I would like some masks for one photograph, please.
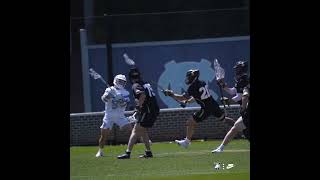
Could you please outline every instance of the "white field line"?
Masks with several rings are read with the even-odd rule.
[[[170,155],[178,155],[191,154],[195,155],[206,154],[212,154],[211,151],[205,150],[200,150],[202,151],[198,151],[182,152],[178,152],[164,153],[154,154],[154,157],[164,157]],[[225,153],[241,152],[250,152],[250,150],[248,149],[236,149],[234,150],[225,150],[221,153],[227,152]]]
[[[138,175],[139,176],[142,178],[151,176],[155,175],[159,177],[172,176],[181,176],[190,175],[194,175],[201,174],[199,175],[212,174],[218,174],[222,173],[235,174],[248,173],[249,171],[247,172],[246,170],[245,172],[243,171],[232,172],[228,171],[223,171],[219,170],[219,171],[214,170],[216,171],[212,171],[194,172],[190,171],[188,172],[184,171],[183,173],[178,173],[175,171],[170,172],[166,171],[167,172],[161,173],[157,172],[157,174],[137,175],[135,175],[137,179]],[[129,177],[133,176],[133,174],[106,174],[108,175],[98,176],[69,176],[72,178],[90,178],[107,177],[113,177],[111,176],[118,177],[124,177],[128,176]]]

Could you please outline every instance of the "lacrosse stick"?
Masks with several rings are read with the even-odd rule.
[[[90,76],[94,78],[96,81],[96,79],[100,79],[103,83],[107,85],[107,87],[110,87],[108,83],[102,78],[102,76],[95,71],[93,70],[95,69],[90,68],[89,71]]]
[[[125,60],[125,62],[129,65],[134,66],[135,64],[135,63],[132,59],[131,60],[125,52],[123,55],[123,56]]]
[[[130,58],[129,57],[125,52],[123,55],[123,56],[126,63],[127,64],[131,66],[134,66],[136,64],[134,60]],[[163,88],[156,83],[152,81],[148,81],[158,87],[162,92],[164,92],[164,88]],[[179,100],[173,99],[176,101],[180,104],[181,107],[185,108],[186,106],[186,104],[182,102],[177,101]]]
[[[162,92],[164,93],[165,89],[161,86],[153,81],[150,81],[150,83],[151,83],[158,87],[161,91]],[[186,107],[186,103],[182,102],[179,101],[173,98],[171,99],[173,99],[180,104],[181,107],[184,108]]]
[[[218,81],[222,79],[224,79],[225,75],[225,71],[224,70],[220,65],[217,59],[214,60],[214,65],[216,80]],[[219,89],[222,100],[222,103],[224,107],[225,112],[226,110],[225,104],[224,100],[224,97],[221,85],[219,83]]]

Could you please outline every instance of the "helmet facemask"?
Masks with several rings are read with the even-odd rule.
[[[115,87],[119,89],[123,89],[125,86],[127,81],[126,80],[125,76],[120,74],[121,75],[117,75],[114,79],[114,83],[113,81]]]
[[[199,70],[189,70],[186,75],[185,82],[188,86],[189,85],[193,83],[193,82],[197,80],[200,74]]]
[[[235,73],[235,81],[237,82],[241,77],[247,73],[248,67],[247,62],[242,61],[238,61],[234,67],[233,66]]]

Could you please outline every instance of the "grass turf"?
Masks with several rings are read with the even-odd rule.
[[[184,149],[178,146],[174,143],[165,142],[159,143],[154,143],[151,147],[153,152],[154,158],[146,159],[139,159],[137,156],[144,153],[144,144],[136,144],[131,154],[131,159],[119,160],[115,156],[122,154],[126,149],[126,145],[110,146],[104,146],[105,157],[99,158],[95,157],[98,147],[70,147],[70,180],[125,180],[129,179],[140,180],[174,180],[189,180],[193,179],[202,180],[212,179],[221,180],[248,180],[250,172],[250,146],[248,141],[244,140],[235,140],[230,142],[223,153],[211,155],[211,150],[219,145],[220,141],[193,141],[191,145],[188,149]],[[214,162],[219,162],[224,165],[224,169],[214,170]],[[234,167],[226,170],[227,164],[234,164]]]

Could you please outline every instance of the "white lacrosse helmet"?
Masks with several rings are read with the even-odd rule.
[[[115,87],[119,89],[123,89],[125,86],[127,81],[125,75],[119,74],[115,76],[113,83]]]

